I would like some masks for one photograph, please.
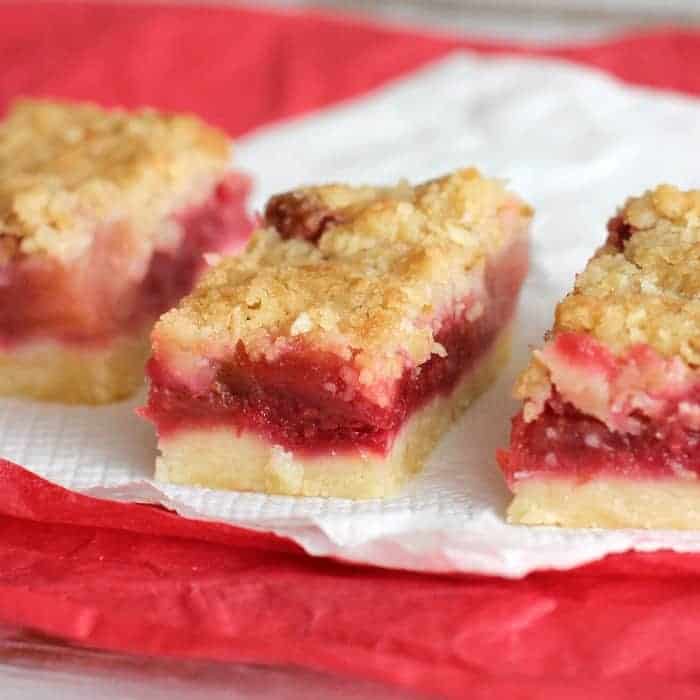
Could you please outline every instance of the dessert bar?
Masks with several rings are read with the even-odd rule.
[[[150,330],[156,319],[190,290],[205,265],[203,254],[208,251],[230,251],[242,246],[252,227],[244,210],[248,181],[229,170],[230,145],[226,135],[193,117],[160,114],[152,110],[133,112],[43,100],[17,101],[0,124],[0,393],[67,402],[103,403],[126,397],[142,384]]]
[[[155,424],[159,438],[158,479],[179,483],[274,493],[362,498],[388,496],[421,467],[435,443],[462,410],[490,383],[507,356],[508,331],[527,266],[527,232],[532,210],[498,181],[483,178],[476,170],[468,169],[414,187],[404,182],[391,188],[328,186],[306,188],[272,197],[265,210],[264,220],[241,256],[225,259],[208,271],[192,293],[159,320],[153,334],[153,356],[149,364],[150,396],[142,413]]]
[[[514,419],[510,448],[499,455],[500,463],[514,497],[507,514],[511,522],[585,527],[700,528],[700,270],[700,191],[683,192],[665,184],[628,202],[609,223],[607,240],[577,278],[574,289],[557,307],[554,327],[519,380],[516,393],[524,402],[522,412]]]

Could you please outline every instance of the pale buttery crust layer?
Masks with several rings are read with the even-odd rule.
[[[45,255],[64,261],[75,259],[88,248],[98,225],[126,219],[144,242],[144,248],[154,247],[162,233],[158,224],[172,211],[205,195],[226,170],[230,152],[230,144],[225,134],[190,116],[162,114],[150,109],[133,112],[103,109],[93,104],[74,104],[43,100],[22,100],[15,103],[0,126],[0,235],[0,262],[19,253]]]
[[[507,517],[510,522],[528,525],[554,525],[566,527],[634,528],[653,529],[700,529],[700,482],[680,479],[666,478],[643,480],[630,480],[600,477],[584,483],[577,483],[562,476],[544,480],[533,478],[514,485],[515,496],[508,509]]]
[[[683,192],[663,184],[639,197],[629,199],[611,224],[608,242],[599,249],[576,280],[574,290],[557,306],[554,325],[543,350],[537,351],[516,385],[516,396],[525,401],[523,415],[526,422],[536,420],[554,392],[586,416],[593,416],[617,432],[636,434],[640,430],[634,414],[643,414],[652,421],[665,410],[664,397],[697,386],[700,375],[700,191]],[[595,475],[583,483],[567,478],[569,474],[552,472],[517,479],[510,485],[516,495],[507,512],[510,522],[585,527],[700,528],[700,484],[683,476],[648,479]],[[559,353],[557,340],[569,332],[592,340],[606,355],[612,374],[588,364],[585,359],[572,364],[567,355]],[[695,417],[696,406],[680,404],[689,422]]]
[[[407,480],[421,469],[428,455],[454,421],[492,382],[508,360],[510,341],[508,329],[504,329],[495,343],[478,365],[467,373],[448,397],[438,396],[413,414],[402,428],[387,456],[355,454],[311,457],[295,455],[252,434],[222,427],[210,429],[182,430],[159,441],[160,456],[156,466],[156,478],[163,481],[221,489],[268,492],[272,494],[337,497],[356,499],[392,496]]]
[[[145,363],[150,348],[146,332],[139,335],[114,339],[106,347],[81,349],[50,341],[44,341],[25,344],[8,352],[0,350],[0,395],[23,396],[46,401],[54,401],[69,404],[101,404],[125,399],[143,385]]]
[[[393,188],[347,187],[339,185],[304,189],[272,199],[265,214],[267,227],[255,232],[243,256],[223,260],[206,274],[191,295],[159,321],[154,332],[154,353],[166,357],[170,368],[180,367],[184,381],[201,364],[201,356],[216,359],[229,356],[240,341],[251,358],[273,361],[298,340],[316,350],[338,354],[358,376],[359,383],[366,386],[399,378],[407,366],[417,366],[445,350],[435,340],[443,313],[461,311],[453,306],[468,299],[476,300],[469,317],[473,321],[485,311],[478,301],[483,290],[485,262],[524,235],[533,211],[496,181],[483,178],[475,169],[468,169],[413,187],[404,182]]]

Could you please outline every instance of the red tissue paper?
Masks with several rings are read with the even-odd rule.
[[[12,464],[0,460],[0,623],[26,627],[85,646],[153,655],[296,665],[379,681],[452,698],[620,698],[697,697],[700,685],[700,556],[667,553],[618,555],[571,572],[539,572],[519,581],[467,576],[442,577],[359,567],[310,558],[288,541],[223,525],[188,520],[154,507],[103,501],[68,492]],[[562,58],[595,66],[637,84],[700,94],[700,34],[666,29],[583,46],[547,48],[499,45],[374,26],[365,22],[311,13],[261,11],[240,8],[16,2],[0,4],[0,109],[19,94],[91,99],[104,103],[193,111],[239,135],[254,127],[358,95],[459,48]]]
[[[696,697],[700,672],[700,557],[657,554],[616,556],[572,572],[540,572],[520,581],[465,576],[445,577],[349,566],[303,555],[295,546],[268,535],[244,532],[225,525],[190,521],[152,507],[102,501],[66,491],[6,461],[0,464],[0,621],[30,628],[82,645],[152,655],[297,665],[378,680],[452,698],[591,698],[595,694],[608,698],[658,698],[661,691],[673,698]]]
[[[700,95],[700,38],[696,32],[667,30],[631,35],[599,43],[547,48],[459,39],[377,26],[351,18],[296,11],[278,12],[233,7],[123,4],[17,1],[0,3],[1,111],[16,95],[33,95],[95,100],[107,105],[150,105],[165,109],[194,111],[237,136],[262,124],[315,109],[364,93],[459,48],[488,53],[504,53],[566,59],[603,69],[629,82]]]

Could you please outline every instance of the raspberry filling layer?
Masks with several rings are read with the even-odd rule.
[[[152,324],[158,316],[171,307],[190,291],[205,265],[203,253],[209,251],[231,251],[242,246],[253,227],[245,209],[245,203],[250,183],[240,175],[231,174],[219,183],[207,200],[174,215],[184,232],[175,249],[157,250],[152,254],[145,275],[136,278],[128,272],[134,260],[135,244],[124,224],[116,224],[98,233],[90,251],[75,262],[67,266],[35,256],[12,255],[6,264],[0,263],[0,346],[7,347],[35,339],[52,339],[75,345],[99,345],[120,334],[138,331]],[[0,243],[16,244],[12,237],[0,235]]]
[[[223,426],[255,433],[264,439],[298,453],[323,454],[357,450],[385,454],[391,447],[395,436],[408,417],[435,397],[449,395],[456,385],[492,347],[499,333],[512,317],[520,288],[527,269],[527,248],[522,242],[487,267],[483,314],[474,321],[467,320],[468,310],[444,319],[436,339],[448,351],[445,357],[434,355],[419,367],[405,370],[391,406],[382,407],[368,400],[343,379],[345,363],[335,355],[321,354],[303,346],[272,363],[250,360],[240,343],[234,358],[218,366],[215,380],[207,390],[196,395],[178,382],[165,364],[154,358],[147,367],[151,385],[149,401],[141,413],[155,424],[161,438],[185,429],[205,429]]]
[[[558,477],[584,481],[600,476],[628,478],[696,478],[700,471],[700,382],[695,373],[677,358],[665,359],[647,345],[634,346],[618,358],[598,342],[584,335],[566,333],[556,338],[540,355],[549,366],[555,386],[536,418],[528,422],[522,413],[513,419],[510,449],[499,453],[499,462],[510,486],[522,479]]]
[[[520,414],[513,419],[510,450],[498,452],[498,460],[509,485],[531,478],[567,478],[582,482],[601,476],[627,478],[657,478],[670,477],[695,478],[700,472],[700,432],[680,428],[659,432],[653,423],[648,423],[639,435],[611,431],[603,423],[580,412],[569,404],[550,401],[538,419],[527,423]]]

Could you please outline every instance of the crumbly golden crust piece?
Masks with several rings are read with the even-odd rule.
[[[669,186],[661,186],[641,197],[630,199],[621,212],[622,221],[632,229],[620,248],[608,245],[600,249],[577,279],[574,291],[557,308],[554,331],[581,331],[590,333],[617,353],[636,343],[648,343],[664,356],[680,355],[690,366],[700,364],[700,192],[682,192]]]
[[[78,256],[90,243],[97,224],[125,217],[143,235],[152,235],[158,222],[175,206],[209,187],[226,169],[230,147],[225,134],[190,116],[162,114],[150,109],[133,112],[103,109],[93,104],[74,104],[43,100],[23,100],[16,102],[0,126],[0,234],[16,238],[21,252],[46,254],[63,259]]]
[[[630,198],[611,223],[611,233],[606,244],[599,249],[576,280],[574,290],[557,306],[552,335],[562,332],[578,332],[592,335],[617,355],[636,344],[647,344],[665,357],[678,357],[691,368],[700,367],[700,191],[683,192],[669,185],[662,185],[640,197]],[[532,397],[548,379],[536,357],[521,378],[516,391],[520,398]]]
[[[353,188],[336,185],[303,190],[272,199],[267,211],[267,227],[257,231],[243,256],[227,259],[208,272],[194,292],[175,309],[163,316],[155,331],[155,344],[167,343],[211,356],[242,341],[250,355],[272,357],[293,342],[304,342],[351,359],[362,372],[360,382],[369,384],[377,379],[369,368],[380,369],[383,378],[399,376],[406,360],[418,364],[443,349],[434,341],[435,321],[451,303],[482,292],[484,261],[524,233],[533,211],[496,181],[483,178],[476,170],[466,169],[412,188],[403,182],[394,188]]]

